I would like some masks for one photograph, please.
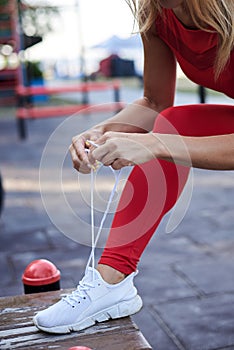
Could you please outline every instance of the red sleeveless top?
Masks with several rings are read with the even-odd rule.
[[[217,51],[218,36],[217,33],[211,33],[200,30],[189,29],[182,24],[171,9],[163,9],[163,16],[159,16],[156,21],[156,25],[157,35],[170,47],[174,54],[183,71],[188,78],[194,82],[205,87],[224,93],[234,99],[234,50],[232,50],[230,58],[227,65],[216,81],[214,77],[214,63]]]

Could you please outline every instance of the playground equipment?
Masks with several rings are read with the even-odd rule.
[[[11,105],[16,103],[16,97],[15,90],[18,85],[22,83],[22,71],[18,63],[18,56],[20,49],[20,39],[18,23],[19,23],[18,16],[18,5],[16,0],[10,0],[8,1],[2,1],[0,8],[0,75],[0,106]]]
[[[27,74],[27,70],[24,61],[20,62],[19,55],[24,49],[40,41],[40,37],[28,37],[23,33],[22,29],[20,12],[24,11],[27,6],[18,0],[1,0],[0,15],[1,24],[0,29],[0,49],[2,61],[2,70],[0,61],[0,105],[16,105],[16,118],[19,137],[24,140],[27,136],[26,119],[46,118],[71,115],[77,112],[88,113],[98,111],[119,111],[123,106],[120,102],[119,94],[120,84],[118,81],[97,82],[82,82],[77,84],[66,86],[49,87],[41,86],[37,87],[31,86]],[[54,105],[34,106],[34,96],[46,95],[46,96],[70,93],[72,92],[82,93],[81,102],[71,105],[58,106]],[[92,105],[89,101],[89,93],[92,91],[104,91],[113,89],[113,102],[103,104],[98,106]],[[103,98],[103,102],[106,102]]]
[[[22,32],[21,15],[18,14],[26,9],[26,5],[22,5],[19,0],[1,0],[0,13],[0,19],[1,23],[0,28],[0,105],[16,105],[16,118],[19,137],[24,140],[27,136],[26,119],[46,118],[62,116],[67,116],[81,111],[85,113],[105,111],[110,111],[117,112],[125,106],[120,101],[119,95],[120,85],[119,81],[111,80],[103,82],[90,82],[84,81],[75,85],[51,87],[47,87],[43,86],[37,87],[30,86],[29,78],[27,80],[27,70],[24,62],[19,60],[20,52],[40,41],[40,37],[28,37]],[[71,92],[82,93],[81,101],[71,105],[56,106],[56,105],[35,106],[33,97],[43,95],[47,96],[70,93]],[[92,91],[104,91],[113,89],[113,102],[106,103],[107,101],[103,99],[103,104],[99,105],[95,105],[89,102],[89,93]],[[201,104],[205,102],[205,88],[199,87],[198,93]]]
[[[26,119],[32,119],[54,117],[70,115],[79,112],[85,113],[118,111],[122,109],[124,105],[120,101],[119,90],[120,92],[120,83],[117,81],[109,81],[107,82],[85,82],[70,86],[56,87],[32,87],[18,86],[16,90],[18,98],[18,106],[16,114],[19,134],[22,139],[26,138],[27,134],[26,127]],[[73,92],[82,93],[82,100],[80,104],[53,106],[32,106],[31,97],[37,95],[57,95],[63,93],[70,93]],[[113,90],[113,96],[114,102],[97,105],[92,105],[89,101],[89,93],[92,91],[104,91],[106,90]]]

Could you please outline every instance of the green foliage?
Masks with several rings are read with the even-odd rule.
[[[40,62],[34,61],[35,62],[29,61],[27,62],[26,63],[26,68],[28,75],[30,79],[42,78],[43,77],[43,73],[41,69],[40,68]]]

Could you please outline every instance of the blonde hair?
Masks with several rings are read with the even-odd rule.
[[[217,32],[219,40],[216,58],[214,63],[215,77],[218,78],[218,77],[225,67],[229,60],[231,51],[234,46],[234,0],[184,0],[183,6],[188,13],[197,28],[209,32],[213,31]],[[126,0],[126,1],[132,10],[139,26],[139,31],[142,33],[146,33],[155,21],[157,15],[161,13],[162,9],[158,0]]]

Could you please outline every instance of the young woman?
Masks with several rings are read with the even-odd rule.
[[[116,169],[131,165],[134,166],[121,197],[112,225],[106,246],[96,269],[89,268],[76,290],[54,305],[36,315],[34,322],[39,329],[49,332],[64,333],[85,328],[99,321],[126,316],[136,312],[142,307],[142,302],[133,283],[138,261],[163,216],[173,207],[186,183],[190,167],[221,170],[234,170],[234,106],[218,105],[193,105],[173,107],[176,77],[176,62],[178,62],[186,75],[196,83],[223,93],[234,99],[234,2],[229,0],[140,0],[138,7],[135,0],[128,1],[138,19],[144,47],[145,62],[144,73],[144,97],[128,106],[114,117],[74,137],[70,150],[75,168],[82,173],[89,173],[97,160]],[[99,147],[90,147],[89,155],[85,150],[88,140],[94,141]]]

